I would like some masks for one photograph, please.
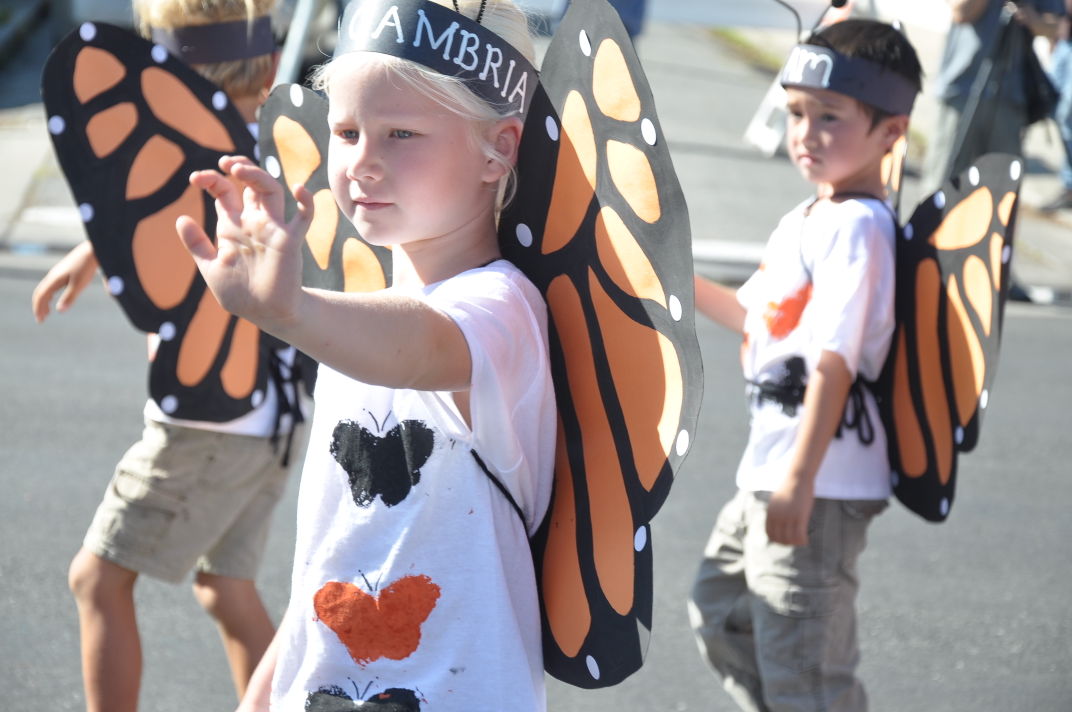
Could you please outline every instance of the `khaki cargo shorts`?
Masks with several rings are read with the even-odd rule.
[[[171,582],[180,582],[192,568],[212,574],[254,580],[266,545],[272,511],[284,492],[289,469],[281,464],[282,441],[278,451],[264,438],[221,433],[146,420],[142,437],[122,457],[82,544],[88,550],[123,567]],[[292,450],[297,456],[304,452],[303,427],[299,425]]]

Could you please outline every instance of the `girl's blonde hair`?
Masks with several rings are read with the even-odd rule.
[[[497,206],[500,207],[512,198],[516,182],[516,170],[512,162],[497,151],[495,147],[486,137],[488,127],[503,117],[490,105],[469,89],[461,79],[445,75],[411,61],[384,54],[367,53],[407,87],[434,101],[447,110],[471,122],[473,129],[470,136],[475,148],[488,158],[509,169],[500,184]],[[535,64],[535,51],[527,15],[511,0],[487,0],[479,23],[502,38]],[[312,77],[313,89],[329,91],[333,65],[329,62],[317,68]],[[475,19],[480,10],[481,0],[458,0],[457,5],[461,14]],[[428,0],[454,10],[452,0]]]
[[[149,38],[153,29],[169,30],[189,26],[243,20],[252,23],[256,18],[272,13],[277,0],[132,0],[140,34]],[[233,98],[257,95],[263,90],[274,68],[272,54],[267,54],[255,57],[224,62],[192,65],[196,71],[217,85]]]

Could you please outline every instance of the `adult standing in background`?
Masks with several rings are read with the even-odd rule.
[[[958,174],[980,155],[994,151],[1022,155],[1022,132],[1027,124],[1022,52],[1013,56],[1000,80],[988,83],[977,105],[985,111],[967,111],[975,82],[994,55],[1007,19],[1004,14],[1007,3],[1003,0],[948,0],[952,14],[952,23],[934,88],[940,100],[935,129],[929,142],[924,169],[924,187],[928,192],[937,189],[948,176]],[[1009,5],[1013,20],[1027,29],[1031,36],[1056,37],[1059,16],[1063,13],[1066,0],[1021,0]],[[1029,43],[1025,42],[1025,51],[1030,51]]]
[[[1062,188],[1061,193],[1051,202],[1041,209],[1046,212],[1053,212],[1072,209],[1072,0],[1065,0],[1065,13],[1060,19],[1057,32],[1057,37],[1052,55],[1051,76],[1060,93],[1060,98],[1054,117],[1059,129],[1064,148],[1060,173]]]

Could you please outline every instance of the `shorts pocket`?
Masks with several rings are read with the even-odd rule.
[[[154,554],[160,542],[166,540],[169,530],[184,506],[181,500],[153,486],[153,481],[120,469],[116,474],[111,485],[112,493],[118,505],[112,535],[117,545],[125,550],[141,554]]]
[[[762,664],[774,665],[794,673],[801,673],[816,669],[822,664],[826,643],[827,628],[834,611],[834,590],[825,588],[804,588],[792,585],[778,590],[756,591],[759,611],[754,611],[753,622],[758,653]]]

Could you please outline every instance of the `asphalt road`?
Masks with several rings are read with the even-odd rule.
[[[896,505],[876,521],[862,564],[861,635],[864,659],[861,668],[876,710],[959,712],[967,710],[1020,710],[1066,712],[1072,709],[1072,619],[1066,599],[1072,579],[1072,521],[1065,510],[1072,499],[1072,440],[1067,436],[1068,356],[1072,351],[1072,311],[1014,304],[1009,310],[1002,361],[980,447],[962,461],[959,495],[949,522],[939,526],[924,523]],[[0,503],[0,708],[10,712],[79,710],[82,704],[75,612],[65,584],[67,561],[76,550],[117,458],[139,434],[145,375],[141,337],[128,326],[102,290],[91,288],[73,310],[38,327],[28,312],[33,274],[0,273],[0,485],[7,494]],[[699,555],[718,507],[732,494],[732,474],[746,427],[733,338],[707,323],[699,328],[706,373],[704,410],[694,449],[654,527],[657,587],[654,632],[645,669],[616,688],[594,692],[550,686],[551,709],[596,712],[643,710],[733,710],[732,705],[702,664],[687,631],[683,602]],[[137,590],[145,659],[142,708],[155,712],[229,709],[231,685],[215,632],[185,587],[144,579]],[[260,585],[270,609],[278,616],[286,602],[297,478],[276,514]]]

